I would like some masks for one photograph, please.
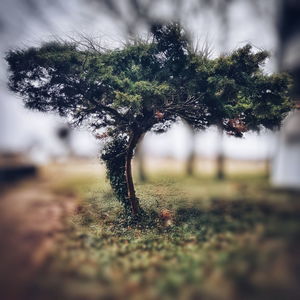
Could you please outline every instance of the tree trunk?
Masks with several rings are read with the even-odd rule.
[[[216,178],[219,180],[223,180],[225,178],[224,169],[224,155],[221,153],[219,153],[217,157],[216,164],[217,162],[217,171]]]
[[[141,182],[145,182],[147,178],[146,176],[145,169],[145,152],[142,146],[142,142],[143,140],[144,134],[143,134],[140,139],[136,148],[136,150],[135,157],[138,164],[138,176]]]
[[[126,156],[125,166],[126,184],[127,182],[128,196],[129,201],[131,204],[131,208],[133,216],[138,214],[140,209],[138,200],[136,197],[136,195],[133,181],[132,172],[131,162],[133,157],[133,152],[136,146],[141,135],[142,134],[133,133],[130,138]]]
[[[189,127],[191,135],[191,146],[190,150],[186,163],[186,172],[188,176],[193,176],[195,172],[196,154],[195,148],[196,142],[196,135],[195,131],[191,125],[187,122],[187,126]]]
[[[222,180],[225,178],[225,174],[224,169],[225,169],[224,162],[225,164],[225,159],[223,151],[223,130],[220,124],[217,126],[218,130],[218,145],[216,161],[216,169],[217,167],[216,177],[218,180]]]
[[[193,176],[195,171],[194,169],[195,163],[195,158],[196,158],[194,150],[189,154],[186,164],[186,172],[188,176]]]

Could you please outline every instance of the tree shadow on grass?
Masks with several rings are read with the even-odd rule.
[[[300,226],[299,222],[300,218],[300,211],[291,207],[285,207],[284,209],[268,203],[239,200],[231,201],[219,199],[213,199],[210,206],[207,208],[182,207],[177,209],[175,213],[175,223],[179,226],[186,224],[194,230],[200,230],[204,228],[212,230],[216,233],[219,233],[227,231],[234,232],[242,232],[248,230],[250,230],[259,224],[264,224],[269,234],[276,235],[280,235],[284,234],[290,236],[299,236]]]

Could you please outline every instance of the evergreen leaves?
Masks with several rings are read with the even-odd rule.
[[[164,132],[179,118],[186,120],[192,127],[204,129],[211,125],[221,126],[227,133],[240,137],[248,130],[259,130],[262,125],[272,129],[279,126],[282,120],[291,107],[288,91],[291,81],[287,74],[265,74],[261,68],[269,54],[265,51],[253,51],[249,44],[228,55],[212,59],[200,52],[191,51],[192,45],[182,27],[177,24],[153,25],[150,39],[130,42],[118,49],[100,49],[96,51],[92,48],[83,48],[81,44],[62,42],[48,42],[39,47],[34,47],[9,51],[6,57],[10,70],[9,85],[12,90],[21,96],[28,108],[43,111],[55,111],[64,116],[68,116],[77,126],[86,121],[94,131],[104,127],[109,140],[102,156],[108,168],[108,176],[119,200],[127,206],[124,164],[125,159],[124,152],[128,146],[128,136],[137,132],[141,135],[152,129],[156,132]]]

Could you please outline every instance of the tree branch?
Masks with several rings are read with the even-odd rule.
[[[97,101],[90,99],[92,100],[88,100],[95,106],[96,109],[99,108],[115,117],[115,118],[121,122],[127,122],[128,120],[116,110],[113,108],[102,104],[97,102]]]

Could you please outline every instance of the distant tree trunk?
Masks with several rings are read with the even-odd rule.
[[[142,142],[144,135],[142,135],[139,142],[138,143],[136,150],[136,155],[135,155],[138,165],[138,174],[140,181],[145,182],[147,178],[146,175],[145,170],[145,166],[144,151],[142,146]]]
[[[127,151],[126,155],[125,166],[125,170],[126,180],[128,192],[128,198],[131,205],[132,215],[136,215],[139,213],[140,209],[139,202],[136,196],[133,180],[132,173],[132,169],[131,164],[134,150],[141,136],[141,134],[137,133],[134,132],[130,137]]]
[[[196,170],[194,170],[195,158],[196,158],[195,153],[193,150],[189,155],[187,161],[186,172],[188,176],[192,176],[194,175],[194,171]]]
[[[188,127],[190,128],[191,134],[192,135],[191,138],[192,145],[191,146],[191,150],[188,156],[186,164],[186,172],[188,176],[193,176],[195,172],[195,161],[196,157],[195,148],[195,138],[196,140],[195,132],[191,125],[187,123]]]
[[[268,180],[270,178],[271,170],[271,158],[267,157],[265,161],[265,176]]]
[[[218,135],[219,143],[217,151],[216,164],[217,170],[216,174],[216,178],[219,180],[223,180],[225,177],[224,167],[224,163],[225,159],[224,160],[223,145],[223,131],[221,126],[219,125],[217,126],[218,130]]]
[[[219,180],[223,180],[225,178],[224,169],[224,156],[221,152],[219,155],[218,153],[217,160],[217,169],[216,178]]]

